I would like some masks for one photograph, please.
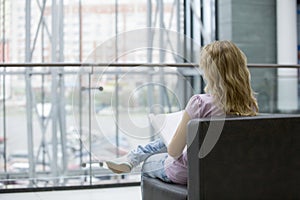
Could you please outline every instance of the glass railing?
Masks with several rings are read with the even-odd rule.
[[[126,153],[139,144],[145,144],[157,137],[149,123],[148,114],[172,112],[183,109],[189,96],[200,91],[201,80],[198,71],[190,64],[147,65],[141,64],[97,64],[93,63],[75,64],[1,64],[0,72],[1,116],[0,127],[1,131],[0,160],[0,187],[4,189],[17,188],[32,188],[91,185],[123,183],[140,182],[139,167],[129,174],[117,175],[98,165],[103,161],[123,157]]]
[[[140,144],[145,144],[158,137],[151,126],[148,117],[149,113],[168,113],[184,109],[188,100],[193,94],[203,92],[204,84],[195,64],[119,64],[79,63],[38,63],[36,64],[0,64],[0,96],[1,100],[0,115],[0,187],[2,191],[17,188],[44,188],[78,186],[87,186],[136,183],[140,182],[140,166],[131,173],[118,175],[99,165],[101,161],[123,157],[133,148]],[[256,93],[261,113],[299,113],[299,66],[265,65],[249,65],[252,76],[252,84]]]
[[[300,65],[282,65],[270,64],[266,65],[258,64],[251,64],[249,66],[252,78],[252,87],[256,93],[259,106],[260,112],[271,113],[299,113],[300,105]]]

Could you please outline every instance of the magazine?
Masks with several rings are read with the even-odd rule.
[[[153,114],[149,114],[149,116],[150,122],[155,131],[155,133],[159,133],[161,136],[166,145],[167,145],[170,143],[182,118],[184,110],[181,110],[181,111],[165,114],[156,114],[158,115]]]

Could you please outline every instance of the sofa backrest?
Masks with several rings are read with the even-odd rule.
[[[300,199],[300,115],[262,115],[264,116],[246,117],[238,117],[222,119],[205,119],[191,120],[188,126],[188,134],[187,138],[188,148],[189,173],[188,188],[189,199],[248,199]],[[225,122],[217,142],[209,153],[203,158],[199,159],[199,151],[211,123],[221,124]]]

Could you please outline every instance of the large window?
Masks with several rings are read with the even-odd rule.
[[[188,99],[193,93],[200,92],[201,88],[200,73],[191,66],[171,67],[157,65],[152,63],[194,63],[196,54],[202,44],[199,38],[202,33],[194,28],[193,34],[188,34],[192,29],[189,19],[193,17],[195,26],[200,27],[201,3],[172,0],[153,0],[137,1],[127,0],[77,1],[7,0],[0,0],[0,35],[1,41],[0,56],[3,63],[17,63],[10,66],[2,65],[0,80],[1,107],[0,164],[1,188],[15,188],[87,185],[132,182],[139,181],[139,168],[129,175],[114,175],[110,171],[99,166],[99,162],[123,156],[138,144],[144,144],[156,138],[148,119],[148,113],[166,113],[183,109]],[[123,65],[114,66],[114,63],[128,63]],[[34,64],[21,65],[25,62]],[[150,66],[143,65],[150,62]]]

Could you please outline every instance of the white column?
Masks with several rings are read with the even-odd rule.
[[[297,0],[277,0],[277,60],[278,64],[297,64]],[[298,107],[297,71],[297,69],[282,69],[282,68],[278,70],[278,109],[282,111],[287,111],[296,110]]]

